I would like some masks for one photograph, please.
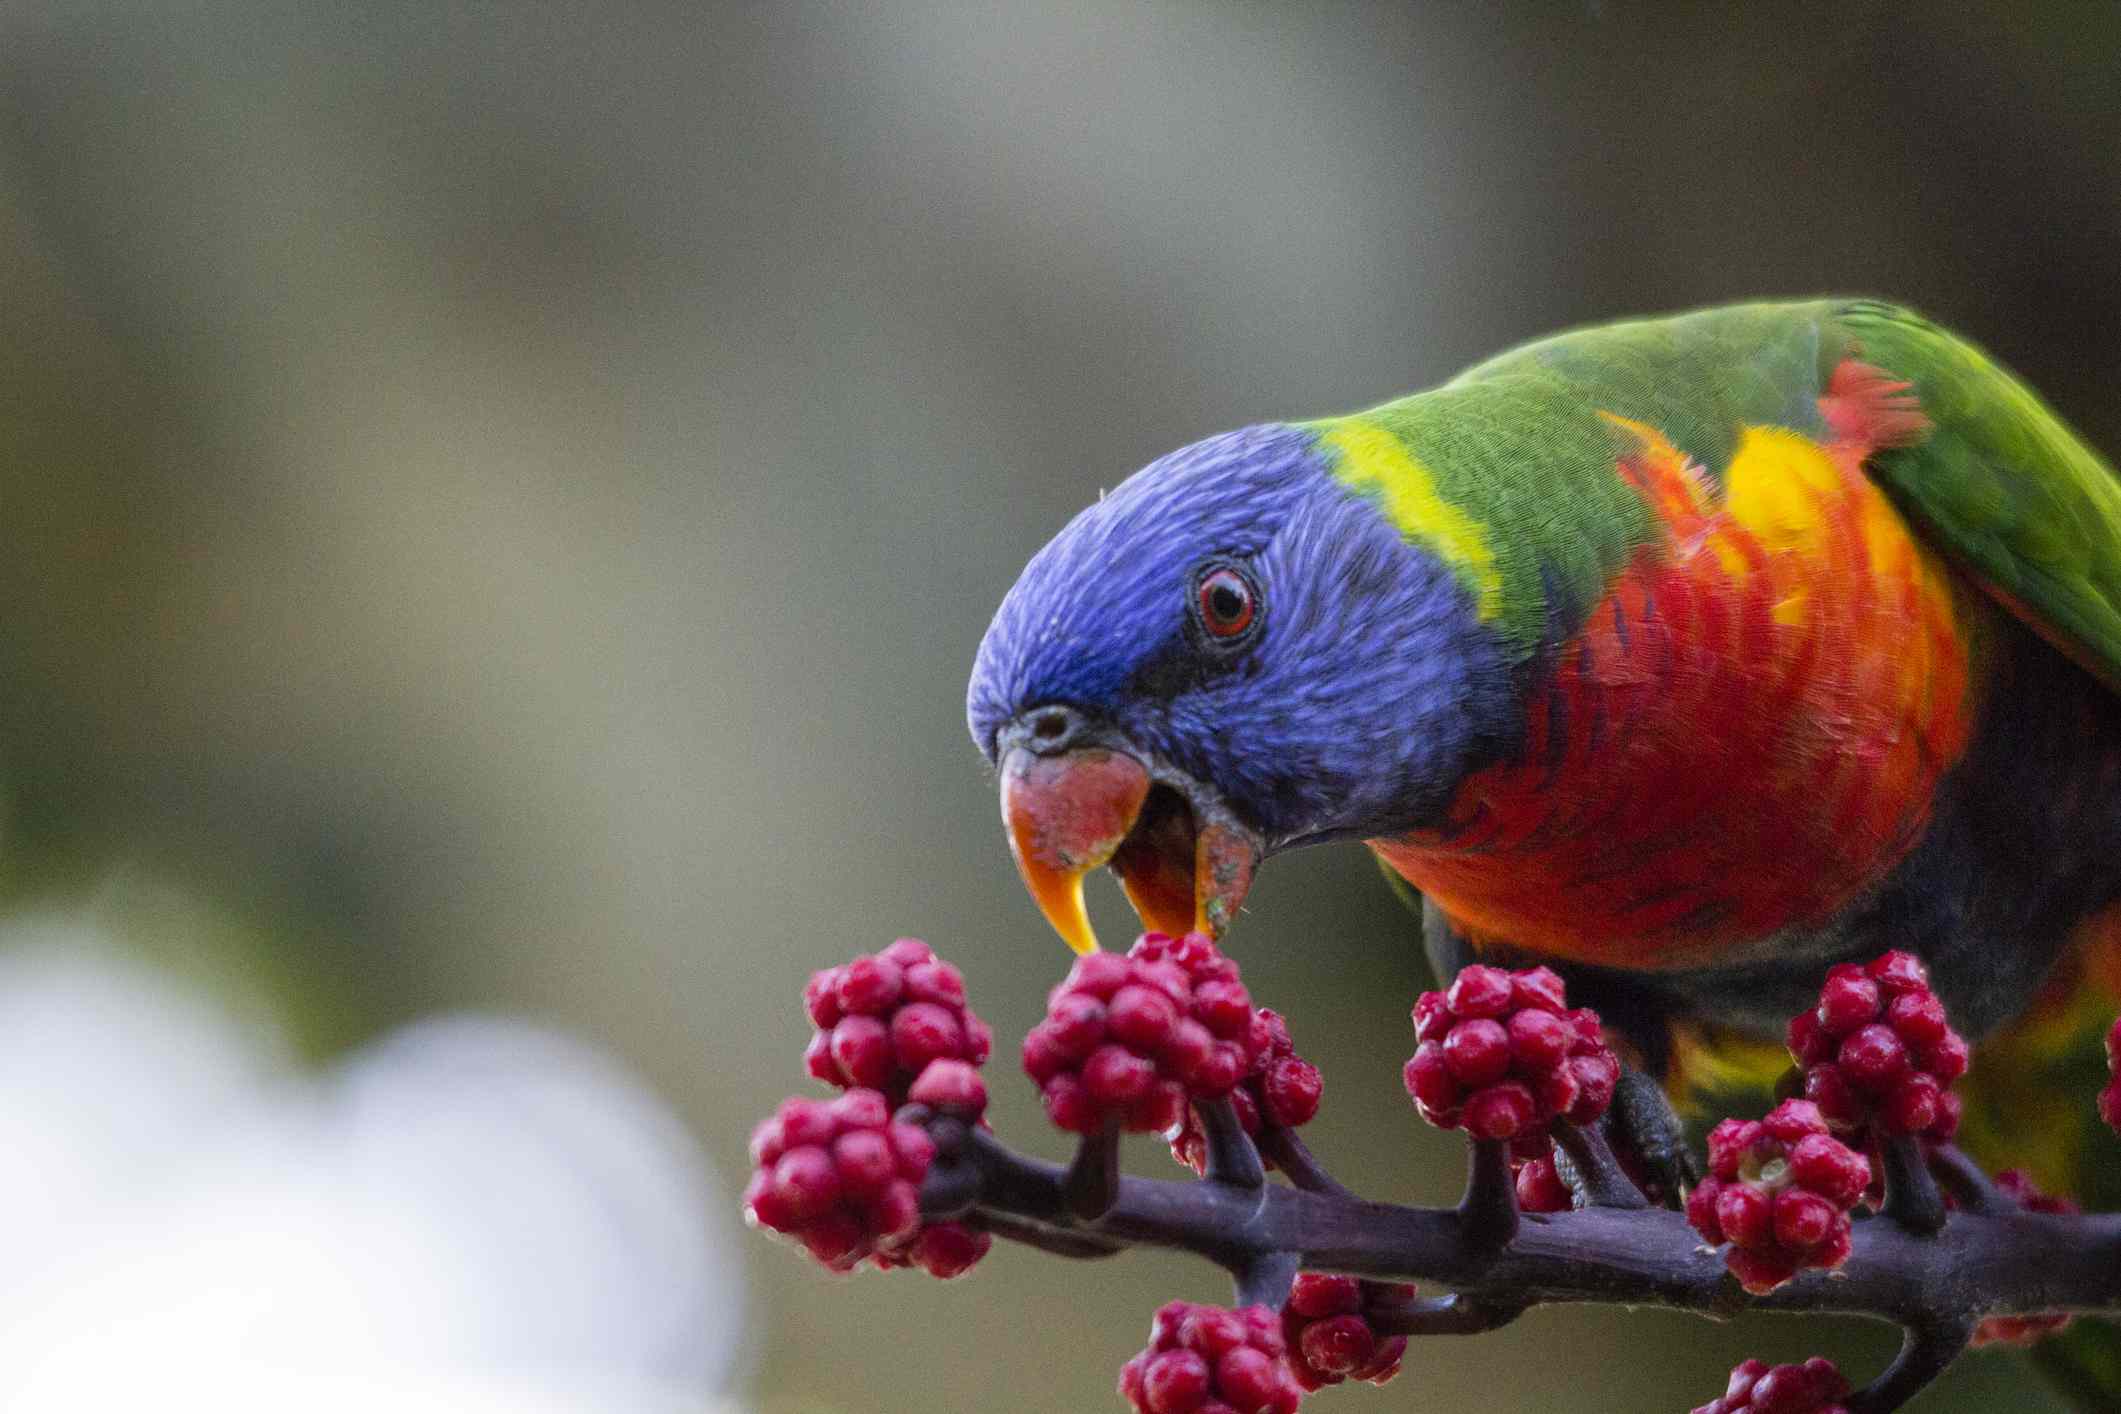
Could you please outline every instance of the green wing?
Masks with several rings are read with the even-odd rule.
[[[1910,383],[1934,429],[1917,445],[1880,451],[1870,468],[1896,501],[2010,609],[2111,686],[2121,691],[2121,479],[2017,378],[1976,348],[1906,310],[1870,301],[1838,305],[1831,321],[1865,360]],[[1822,362],[1834,355],[1823,343]]]

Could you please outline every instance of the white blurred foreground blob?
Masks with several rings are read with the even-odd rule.
[[[207,996],[105,945],[86,926],[51,924],[0,929],[0,1409],[183,1408],[553,1414],[735,1414],[715,1396],[731,1380],[744,1299],[721,1194],[679,1122],[638,1082],[584,1045],[521,1022],[461,1015],[398,1030],[313,1078],[294,1071],[270,1029],[246,1025]]]

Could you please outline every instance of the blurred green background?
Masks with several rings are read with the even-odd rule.
[[[1066,963],[1013,878],[988,780],[962,726],[962,687],[981,629],[1024,560],[1080,506],[1153,455],[1222,427],[1357,407],[1434,381],[1514,341],[1574,323],[1754,295],[1871,291],[1912,301],[2004,356],[2108,453],[2121,452],[2121,9],[2114,6],[1352,6],[1332,4],[689,5],[53,3],[0,11],[0,729],[7,891],[18,907],[85,900],[121,870],[170,881],[223,918],[209,952],[320,1060],[410,1017],[463,1006],[529,1013],[625,1060],[677,1108],[733,1192],[750,1123],[801,1082],[798,989],[810,970],[913,931],[965,966],[975,1003],[1011,1046]],[[747,1238],[746,1395],[762,1414],[1117,1408],[1112,1377],[1167,1297],[1226,1297],[1215,1273],[1151,1256],[1078,1267],[1002,1249],[967,1283],[816,1277],[794,1253]],[[1398,1091],[1407,1002],[1424,980],[1409,921],[1352,846],[1270,866],[1231,947],[1329,1077],[1315,1142],[1359,1189],[1424,1202],[1455,1193],[1460,1141],[1423,1131]],[[1737,1358],[1827,1351],[1870,1370],[1891,1344],[1884,1330],[1543,1310],[1501,1335],[1418,1347],[1389,1391],[1320,1394],[1319,1409],[1680,1409],[1714,1395]],[[2008,1355],[1968,1359],[1922,1409],[2040,1409]],[[998,1127],[1058,1155],[1005,1057]],[[1093,902],[1109,935],[1128,919],[1108,888]]]

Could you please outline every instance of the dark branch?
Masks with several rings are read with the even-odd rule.
[[[1205,1134],[1207,1157],[1205,1178],[1209,1181],[1247,1189],[1257,1189],[1265,1183],[1265,1175],[1259,1152],[1251,1138],[1245,1133],[1233,1103],[1228,1096],[1195,1104]]]
[[[1909,1135],[1895,1134],[1884,1138],[1885,1193],[1884,1214],[1915,1232],[1926,1234],[1937,1232],[1943,1225],[1948,1214],[1942,1194],[1925,1158],[1921,1140]]]
[[[1573,1168],[1585,1203],[1589,1206],[1619,1209],[1643,1209],[1651,1205],[1619,1163],[1602,1128],[1596,1125],[1586,1128],[1565,1122],[1556,1125],[1555,1140]]]
[[[1081,1220],[1094,1221],[1112,1207],[1120,1178],[1120,1119],[1114,1115],[1098,1134],[1081,1136],[1074,1158],[1066,1172],[1064,1187],[1069,1212]]]
[[[935,1219],[969,1213],[994,1233],[1068,1256],[1093,1256],[1133,1245],[1188,1251],[1220,1265],[1238,1279],[1240,1299],[1279,1302],[1298,1267],[1391,1281],[1424,1281],[1455,1289],[1454,1297],[1418,1301],[1381,1320],[1392,1334],[1462,1333],[1495,1328],[1531,1305],[1565,1303],[1645,1304],[1725,1316],[1740,1304],[1771,1311],[1845,1314],[1890,1321],[1910,1333],[1898,1358],[1853,1406],[1867,1414],[1896,1409],[1954,1359],[1981,1317],[2059,1311],[2121,1313],[2121,1214],[2055,1215],[2020,1211],[1956,1212],[1932,1235],[1888,1219],[1858,1222],[1849,1261],[1833,1274],[1811,1272],[1750,1303],[1735,1299],[1719,1253],[1704,1247],[1680,1214],[1658,1209],[1597,1207],[1518,1219],[1502,1144],[1476,1144],[1466,1200],[1457,1210],[1405,1207],[1357,1200],[1331,1181],[1292,1137],[1271,1131],[1263,1138],[1276,1163],[1305,1185],[1248,1190],[1223,1183],[1115,1178],[1109,1206],[1092,1222],[1076,1216],[1074,1184],[1082,1161],[1066,1170],[1015,1154],[987,1132],[958,1127],[922,1190],[923,1211]]]
[[[1476,1139],[1471,1141],[1467,1186],[1457,1211],[1465,1244],[1479,1250],[1491,1250],[1507,1244],[1517,1233],[1519,1214],[1505,1141]]]

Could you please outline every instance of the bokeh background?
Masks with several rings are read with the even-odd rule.
[[[1226,426],[1371,404],[1557,326],[1746,296],[1861,290],[1911,300],[2002,354],[2108,453],[2121,452],[2121,9],[2106,4],[1349,6],[1336,4],[650,5],[48,2],[0,9],[0,1234],[0,1403],[86,1409],[82,1393],[213,1388],[232,1409],[337,1391],[349,1408],[741,1409],[759,1414],[1098,1409],[1161,1299],[1225,1296],[1212,1272],[1148,1257],[1078,1267],[1002,1249],[967,1283],[824,1278],[733,1223],[747,1127],[800,1081],[798,988],[811,969],[917,931],[960,962],[1001,1035],[1020,1036],[1066,960],[1019,892],[961,711],[963,681],[985,620],[1027,556],[1096,492],[1163,450]],[[1267,870],[1232,947],[1329,1076],[1317,1142],[1360,1188],[1433,1202],[1455,1193],[1460,1144],[1413,1123],[1398,1089],[1407,1002],[1424,979],[1407,920],[1354,847],[1286,858]],[[1711,1396],[1743,1354],[1883,1359],[1888,1332],[1777,1321],[1548,1310],[1476,1342],[1419,1347],[1390,1391],[1325,1392],[1319,1409],[1678,1409]],[[2044,1409],[2009,1355],[1966,1360],[1923,1409]],[[1058,1155],[1004,1062],[997,1123]]]

